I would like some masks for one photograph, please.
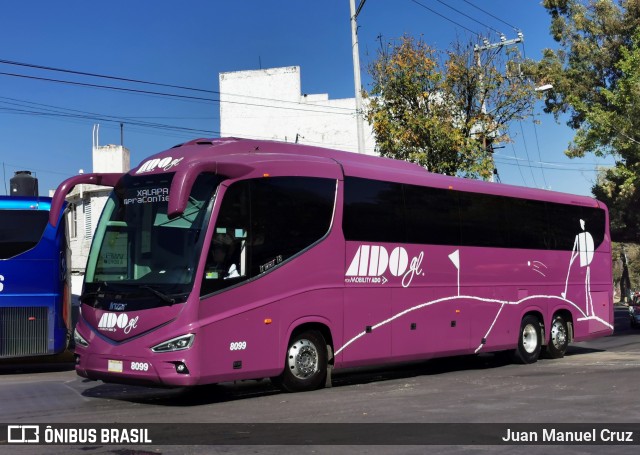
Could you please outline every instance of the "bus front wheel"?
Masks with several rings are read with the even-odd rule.
[[[286,354],[284,371],[280,376],[271,379],[275,385],[288,392],[295,392],[315,390],[321,388],[326,382],[328,357],[327,352],[326,343],[321,333],[315,330],[310,330],[299,333],[291,338]]]
[[[532,315],[527,315],[522,319],[518,341],[518,346],[513,353],[513,360],[518,363],[527,364],[535,363],[537,361],[541,351],[542,343],[542,330],[538,318]]]

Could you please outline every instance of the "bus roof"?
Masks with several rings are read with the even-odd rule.
[[[282,142],[233,138],[220,138],[218,139],[197,139],[179,145],[148,158],[137,168],[132,169],[131,174],[146,172],[162,172],[168,169],[144,169],[150,162],[171,165],[177,160],[176,171],[183,166],[194,166],[197,162],[200,166],[215,162],[220,164],[218,168],[225,168],[229,176],[237,178],[261,164],[287,161],[288,167],[302,169],[311,167],[318,173],[322,172],[317,166],[339,163],[345,176],[359,177],[465,191],[586,206],[604,206],[593,198],[589,197],[504,184],[495,183],[431,173],[419,165],[399,160],[305,145]]]
[[[37,210],[50,211],[52,198],[48,197],[32,196],[0,196],[0,210]]]
[[[196,139],[176,146],[146,158],[141,164],[129,171],[133,176],[176,172],[171,185],[168,212],[170,218],[183,212],[192,186],[197,176],[204,172],[212,172],[234,179],[250,176],[287,175],[302,175],[312,177],[341,178],[345,176],[357,177],[462,191],[591,207],[599,207],[606,210],[605,205],[591,197],[448,176],[431,173],[414,163],[386,158],[299,144],[273,141],[232,138],[216,138],[212,139]],[[114,187],[124,174],[109,173],[78,174],[62,182],[56,190],[52,206],[53,211],[62,209],[65,196],[77,184],[93,184]],[[56,227],[57,217],[51,213],[49,222]]]

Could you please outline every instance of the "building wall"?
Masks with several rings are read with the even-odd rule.
[[[127,172],[130,168],[130,154],[128,149],[120,145],[106,145],[104,146],[97,146],[93,147],[92,157],[93,161],[93,172],[105,172],[122,173]]]
[[[237,137],[274,140],[320,146],[354,152],[358,152],[354,98],[330,100],[327,94],[302,94],[301,89],[300,67],[290,67],[223,73],[219,74],[220,94],[220,128],[222,137]],[[375,143],[371,127],[365,122],[365,153],[374,154]]]
[[[93,236],[101,213],[108,198],[111,188],[100,187],[92,185],[79,185],[67,197],[67,202],[71,205],[67,215],[67,221],[69,228],[69,244],[72,256],[71,265],[72,274],[76,274],[84,276],[88,254]]]

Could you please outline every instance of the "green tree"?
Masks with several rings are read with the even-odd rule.
[[[544,4],[552,18],[551,33],[561,47],[559,51],[545,50],[537,72],[541,81],[553,84],[554,89],[546,94],[545,110],[555,115],[557,119],[568,114],[568,125],[577,132],[565,152],[569,157],[583,157],[590,152],[599,157],[614,156],[616,163],[615,167],[600,171],[592,193],[610,206],[613,237],[620,240],[640,239],[640,215],[637,208],[640,202],[640,0],[587,0],[545,0]]]
[[[522,74],[534,65],[523,59],[514,47],[503,53],[500,48],[478,54],[471,43],[464,45],[458,43],[448,52],[438,53],[423,41],[405,35],[399,42],[381,50],[369,69],[374,83],[371,92],[365,95],[369,101],[366,116],[374,131],[377,149],[380,155],[415,162],[433,172],[451,175],[488,179],[493,172],[492,145],[510,141],[507,134],[509,122],[530,117],[536,97],[531,80]]]

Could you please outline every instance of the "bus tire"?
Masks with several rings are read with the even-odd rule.
[[[555,315],[551,324],[549,342],[545,350],[545,356],[552,359],[557,359],[562,358],[565,354],[569,344],[569,334],[567,325],[564,319],[561,315]]]
[[[538,359],[542,348],[542,330],[538,318],[532,315],[527,315],[522,320],[518,338],[518,346],[512,354],[513,359],[516,363],[527,364],[535,363]]]
[[[283,373],[276,378],[272,378],[272,382],[286,392],[295,392],[316,390],[324,386],[327,374],[328,357],[326,347],[326,343],[321,333],[315,330],[308,330],[294,335],[290,341],[287,350],[285,360],[285,367]]]

